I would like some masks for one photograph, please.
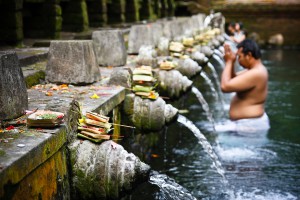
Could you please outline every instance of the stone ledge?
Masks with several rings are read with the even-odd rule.
[[[0,143],[0,197],[3,197],[6,185],[9,186],[19,183],[39,166],[61,149],[67,141],[68,135],[66,124],[64,124],[59,127],[52,129],[39,129],[22,127],[25,131],[21,133],[12,133],[16,136],[14,138],[11,133],[0,133],[0,139],[4,137],[9,137],[14,139],[9,139],[7,143]],[[32,110],[37,108],[41,109],[52,108],[51,110],[59,111],[67,114],[70,109],[70,105],[73,100],[79,102],[82,108],[82,112],[93,111],[106,115],[122,102],[125,97],[125,88],[118,86],[107,86],[103,85],[104,80],[88,86],[72,86],[72,90],[77,92],[76,94],[55,92],[52,96],[46,96],[43,91],[34,89],[28,89],[29,105],[29,109]],[[101,98],[97,99],[93,99],[89,98],[95,93]],[[17,144],[25,144],[25,147],[18,147]]]
[[[42,131],[34,129],[29,129],[22,133],[17,133],[18,137],[2,145],[0,149],[4,152],[0,157],[0,163],[1,167],[0,172],[0,197],[3,196],[4,190],[5,185],[17,184],[19,182],[36,168],[48,159],[62,147],[66,141],[66,129],[63,124],[61,127],[53,129],[43,129]],[[17,146],[19,144],[23,144],[26,146],[21,148]]]

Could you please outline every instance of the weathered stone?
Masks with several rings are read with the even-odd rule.
[[[100,80],[100,72],[98,67],[97,67],[95,55],[93,49],[92,41],[88,40],[67,40],[65,41],[51,41],[48,56],[48,62],[46,68],[46,81],[54,83],[63,83],[79,85],[82,84],[89,84]]]
[[[190,78],[198,74],[201,70],[201,68],[196,61],[195,61],[190,58],[189,58],[182,60],[181,58],[178,63],[178,67],[176,67],[176,71],[177,70],[182,74]]]
[[[205,54],[206,57],[210,58],[213,54],[213,50],[208,46],[202,46],[200,52],[204,54]]]
[[[138,53],[141,46],[144,45],[152,45],[154,44],[153,37],[153,33],[151,29],[151,26],[147,25],[135,25],[131,27],[129,35],[128,44],[128,53],[131,54],[136,54]]]
[[[157,54],[160,56],[168,56],[169,54],[169,45],[170,41],[169,39],[165,37],[161,37],[159,40],[157,50]]]
[[[268,40],[268,43],[272,45],[280,46],[283,45],[284,41],[284,38],[282,34],[274,34],[276,35],[272,35]]]
[[[171,122],[175,119],[176,119],[176,117],[178,113],[178,109],[169,104],[166,104],[165,109],[165,110],[164,114],[166,123],[170,123]]]
[[[100,145],[92,143],[86,140],[82,142],[77,140],[69,146],[71,150],[73,173],[73,187],[76,192],[76,198],[83,199],[104,199],[102,198],[116,199],[120,198],[120,192],[131,190],[135,184],[147,180],[149,173],[150,167],[139,160],[139,158],[132,154],[127,152],[122,146],[112,141],[108,141],[104,142]]]
[[[160,94],[165,95],[171,98],[178,98],[182,93],[187,91],[192,85],[193,82],[187,78],[188,77],[182,75],[179,71],[175,70],[166,71],[164,70],[159,70],[157,75],[159,83],[159,88]]]
[[[205,53],[201,53],[198,51],[194,52],[193,52],[191,56],[192,59],[196,61],[199,65],[203,66],[204,65],[208,62],[208,58],[203,54]]]
[[[129,116],[131,118],[130,120],[132,121],[132,116],[134,113],[134,100],[135,96],[132,92],[131,94],[127,94],[124,100],[123,106],[123,110],[125,114]]]
[[[103,31],[94,31],[92,35],[93,44],[96,57],[96,58],[98,65],[105,66],[121,66],[126,64],[127,56],[127,55],[124,38],[122,32],[119,30],[105,30]]]
[[[131,76],[132,76],[130,71],[129,70],[131,69],[121,68],[114,68],[112,72],[109,80],[108,85],[117,85],[122,86],[126,88],[131,88],[131,81],[132,83]]]
[[[153,39],[153,44],[156,48],[157,47],[160,39],[163,35],[163,27],[161,23],[153,23],[148,25],[152,27],[151,28]]]
[[[203,24],[205,16],[204,14],[197,14],[199,15],[194,15],[191,17],[194,25],[194,27],[196,31],[198,30],[202,30],[203,28]]]
[[[161,24],[162,22],[163,28],[163,36],[169,38],[171,40],[172,40],[177,36],[182,35],[182,31],[180,25],[179,27],[176,21],[177,20],[171,20],[173,21],[160,21]]]
[[[0,80],[0,119],[3,120],[8,119],[12,119],[20,116],[24,114],[26,109],[28,109],[28,95],[23,74],[19,63],[18,58],[15,52],[0,52],[0,75],[1,73]]]
[[[157,67],[157,54],[153,46],[149,45],[144,45],[140,47],[139,54],[136,61],[138,65],[145,65],[153,67]]]
[[[171,105],[165,103],[165,101],[160,97],[155,100],[145,99],[138,96],[131,95],[127,95],[125,99],[124,110],[127,115],[129,115],[129,119],[131,120],[135,127],[141,130],[148,131],[157,131],[162,129],[165,124],[173,120],[177,114],[178,110]]]

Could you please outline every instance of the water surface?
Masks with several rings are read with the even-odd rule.
[[[266,109],[270,119],[271,127],[267,132],[256,135],[240,135],[229,132],[215,132],[196,96],[191,91],[175,102],[171,102],[176,108],[190,111],[182,115],[194,122],[198,129],[204,134],[218,156],[224,170],[228,184],[222,184],[222,177],[213,166],[213,162],[194,135],[188,128],[179,123],[174,123],[165,128],[161,133],[134,136],[126,142],[131,144],[125,148],[139,155],[154,170],[171,178],[178,184],[184,188],[194,197],[198,199],[228,199],[289,200],[300,199],[300,88],[300,51],[292,50],[268,50],[263,52],[263,61],[269,72],[269,92]],[[222,121],[228,117],[223,111],[227,112],[229,105],[230,94],[225,95],[224,103],[216,100],[214,90],[207,87],[213,84],[207,84],[201,76],[194,78],[194,84],[202,93],[208,103],[215,122]],[[176,194],[165,196],[157,186],[145,183],[126,198],[131,199],[177,199]]]

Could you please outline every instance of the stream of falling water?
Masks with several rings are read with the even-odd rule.
[[[209,86],[209,88],[212,92],[212,94],[217,102],[219,99],[218,95],[216,91],[212,82],[204,71],[202,71],[201,70],[200,75],[205,81]]]
[[[164,174],[161,174],[155,171],[151,171],[149,181],[150,183],[159,187],[159,191],[158,193],[154,195],[156,200],[157,199],[162,200],[168,199],[177,200],[197,200],[188,190],[177,183],[176,183],[174,179],[171,178]]]
[[[212,112],[210,111],[208,103],[206,101],[201,93],[196,87],[192,87],[192,92],[195,94],[199,101],[202,106],[203,110],[204,110],[209,121],[209,122],[213,123],[212,124],[214,128],[214,120],[212,114]]]
[[[225,172],[220,161],[218,157],[214,151],[211,145],[207,140],[206,138],[201,132],[193,123],[193,122],[189,120],[185,117],[181,115],[179,115],[177,119],[177,121],[185,126],[195,135],[198,140],[198,143],[202,146],[204,150],[210,157],[217,172],[221,175],[223,184],[227,184],[229,182],[226,180],[225,173]]]
[[[218,91],[219,98],[221,102],[222,107],[224,108],[224,103],[225,105],[224,101],[223,94],[221,90],[220,79],[213,65],[209,62],[207,63],[207,67],[211,70],[213,78],[214,78],[216,86],[215,84],[215,88],[217,88],[217,93]]]

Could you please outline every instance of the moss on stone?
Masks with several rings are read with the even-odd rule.
[[[6,153],[4,150],[0,150],[0,156],[4,156]]]
[[[25,79],[26,87],[29,88],[40,83],[42,81],[40,80],[45,80],[45,72],[41,70],[33,74],[26,77]]]

